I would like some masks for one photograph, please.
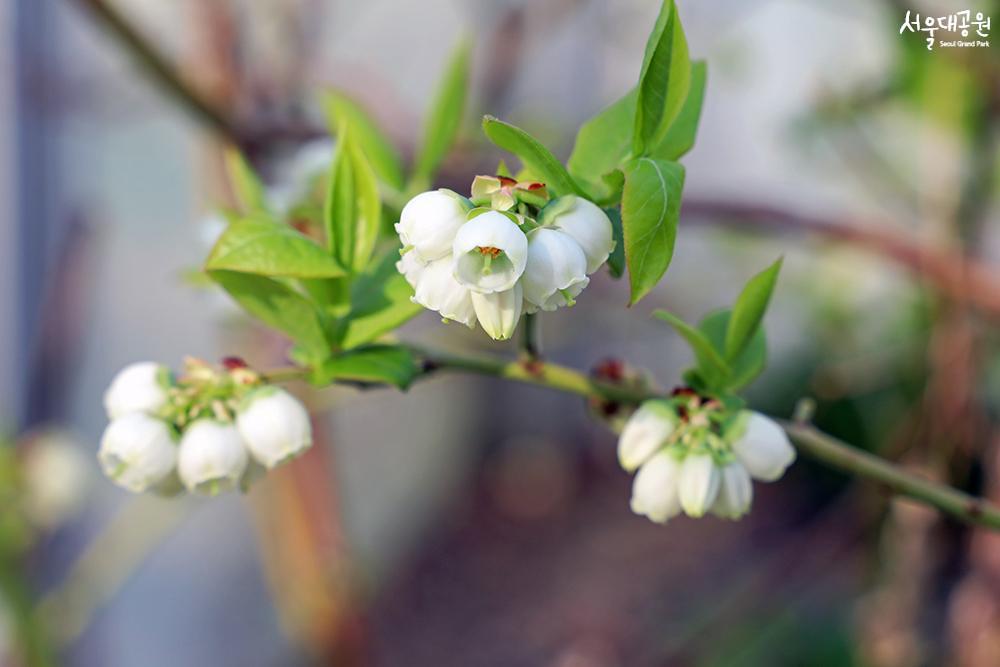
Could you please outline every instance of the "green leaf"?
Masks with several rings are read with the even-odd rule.
[[[402,275],[394,267],[399,254],[393,249],[386,254],[374,268],[359,276],[352,287],[351,296],[352,307],[341,338],[341,347],[348,349],[370,342],[383,334],[395,329],[421,312],[423,307],[411,301],[413,290]]]
[[[747,385],[763,371],[766,363],[767,353],[766,337],[763,327],[758,327],[743,351],[728,362],[731,369],[731,374],[722,390],[727,391],[735,391]],[[699,324],[699,329],[711,342],[717,351],[723,349],[732,311],[725,309],[708,314]]]
[[[402,161],[397,150],[362,106],[350,98],[338,92],[329,92],[324,95],[323,101],[332,133],[341,127],[346,127],[356,141],[362,152],[368,159],[379,180],[397,190],[404,189],[404,175]]]
[[[454,141],[460,129],[467,96],[470,49],[470,41],[462,39],[452,54],[426,120],[423,139],[420,152],[416,160],[412,181],[422,188],[431,183],[438,168]]]
[[[647,158],[640,158],[629,163],[624,168],[625,181],[621,203],[625,258],[628,269],[631,290],[630,305],[636,303],[652,289],[664,274],[671,261],[676,235],[685,171],[681,164]]]
[[[670,125],[663,139],[652,152],[653,156],[662,159],[677,160],[691,150],[694,145],[699,124],[707,79],[707,67],[705,61],[694,61],[691,65],[690,85],[686,99],[678,115]]]
[[[647,42],[637,90],[637,98],[633,142],[633,156],[647,156],[662,140],[670,124],[678,114],[687,96],[691,73],[687,44],[676,8],[672,0],[664,0],[654,28]]]
[[[232,296],[234,300],[252,315],[271,327],[283,332],[297,342],[314,358],[321,359],[329,355],[330,349],[323,317],[310,301],[289,287],[274,279],[251,274],[222,270],[209,271],[209,276]]]
[[[662,310],[654,311],[654,316],[670,324],[678,334],[682,336],[692,349],[694,353],[699,375],[705,380],[709,387],[716,388],[722,388],[730,376],[731,369],[708,337],[701,331],[693,327],[671,313]]]
[[[530,172],[547,185],[549,191],[555,195],[574,194],[585,196],[585,194],[562,165],[547,148],[527,133],[516,126],[503,122],[492,116],[486,115],[482,123],[484,132],[491,142],[497,146],[518,156]]]
[[[228,178],[239,206],[245,213],[266,212],[268,208],[265,189],[262,182],[252,167],[240,151],[235,148],[229,147],[224,151],[224,160]]]
[[[731,318],[726,332],[724,348],[726,358],[731,360],[736,358],[743,350],[759,328],[774,289],[783,260],[779,258],[772,265],[749,280],[733,306]]]
[[[344,269],[316,243],[289,226],[268,220],[248,218],[230,224],[211,251],[204,267],[208,270],[225,270],[269,276],[284,276],[302,278],[330,278],[344,275]]]
[[[318,386],[340,381],[381,384],[389,384],[405,390],[419,373],[419,368],[411,352],[405,348],[387,345],[371,345],[354,349],[327,360],[315,368],[311,379]]]
[[[379,231],[381,208],[375,174],[367,160],[358,147],[346,126],[342,126],[338,134],[338,144],[331,169],[327,194],[324,209],[324,215],[329,251],[342,266],[354,273],[362,271],[368,263],[375,245]]]
[[[612,223],[614,243],[614,247],[607,261],[610,273],[615,279],[619,278],[624,274],[625,268],[625,260],[623,231],[620,211],[616,208],[607,208],[605,211]]]
[[[637,89],[631,91],[582,125],[578,132],[572,152],[567,163],[568,170],[574,176],[583,181],[599,185],[604,175],[615,170],[626,157],[631,149],[633,133],[633,121],[636,111]]]

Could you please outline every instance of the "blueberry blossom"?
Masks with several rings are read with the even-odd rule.
[[[444,319],[459,322],[471,328],[475,326],[476,317],[469,289],[458,283],[453,274],[453,263],[450,256],[427,263],[421,262],[412,251],[406,253],[397,263],[397,269],[407,280],[414,289],[413,301],[431,310],[439,312]]]
[[[623,469],[631,473],[648,460],[658,451],[663,448],[675,430],[678,422],[677,413],[668,401],[653,400],[643,403],[626,423],[620,438],[618,448],[618,460]]]
[[[662,523],[680,513],[681,508],[677,482],[682,468],[672,454],[661,450],[643,464],[634,480],[630,507],[635,514],[643,515],[655,522]]]
[[[527,239],[523,231],[505,214],[495,211],[487,211],[470,220],[459,228],[453,242],[454,276],[459,283],[475,292],[484,293],[503,292],[513,288],[524,272],[527,260]]]
[[[405,205],[401,213],[400,221],[394,226],[406,251],[415,252],[420,260],[427,262],[449,256],[456,233],[466,220],[468,209],[463,199],[456,194],[446,190],[436,190],[418,194]]]
[[[517,283],[513,288],[502,292],[483,293],[471,292],[471,301],[480,325],[487,334],[496,340],[507,340],[512,336],[521,315],[523,298],[521,283]]]
[[[720,483],[717,497],[711,509],[712,513],[722,518],[729,519],[738,519],[749,511],[753,496],[752,480],[746,468],[740,462],[732,462],[720,468],[719,473]]]
[[[136,493],[149,490],[164,480],[174,469],[178,454],[171,429],[164,421],[145,414],[136,412],[117,417],[106,427],[102,436],[98,455],[98,459],[105,474],[120,486]]]
[[[286,391],[275,387],[267,386],[255,390],[245,398],[237,417],[237,428],[253,458],[269,469],[298,455],[312,445],[312,431],[309,415],[302,403]]]
[[[714,503],[719,490],[720,480],[719,472],[711,455],[707,453],[692,453],[687,455],[682,464],[678,484],[678,492],[682,508],[687,515],[697,518],[703,516]]]
[[[154,362],[137,362],[129,365],[119,371],[104,394],[104,406],[109,420],[128,414],[138,412],[150,414],[156,413],[167,403],[168,397],[167,391],[171,383],[171,376],[168,368]]]
[[[245,444],[234,424],[220,422],[210,418],[202,418],[189,425],[182,436],[178,456],[178,472],[181,480],[189,491],[212,495],[236,488],[247,467],[249,458]]]
[[[733,450],[736,456],[753,478],[767,482],[775,481],[781,477],[785,471],[795,460],[795,451],[783,429],[773,420],[757,412],[743,411],[740,415],[743,425],[743,431],[733,444]]]
[[[611,221],[605,212],[598,206],[589,200],[569,194],[550,204],[553,208],[554,213],[545,219],[545,225],[552,226],[566,233],[578,243],[586,256],[587,265],[586,273],[591,274],[603,265],[614,248],[613,229]]]
[[[551,311],[563,305],[573,305],[575,297],[588,285],[586,256],[576,241],[569,235],[559,230],[542,227],[534,230],[527,235],[528,241],[527,260],[522,280],[524,288],[524,297],[533,310]]]

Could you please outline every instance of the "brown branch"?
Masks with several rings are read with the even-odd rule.
[[[743,202],[706,200],[687,197],[683,202],[682,213],[686,222],[697,221],[727,224],[736,228],[804,232],[863,247],[895,261],[920,277],[930,282],[936,290],[954,301],[967,304],[990,316],[1000,318],[1000,273],[989,264],[970,258],[959,252],[935,248],[910,240],[898,233],[880,228],[878,224],[855,221],[838,222],[828,219],[761,204]]]

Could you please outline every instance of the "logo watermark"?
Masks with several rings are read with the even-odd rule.
[[[921,18],[920,14],[907,10],[905,18],[899,30],[900,34],[906,31],[918,33],[926,33],[927,49],[932,50],[935,45],[945,48],[981,48],[990,46],[989,38],[991,18],[978,11],[973,18],[971,9],[939,17],[927,16]],[[954,36],[954,39],[935,39],[935,34],[939,30]]]

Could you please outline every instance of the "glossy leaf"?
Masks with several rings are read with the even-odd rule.
[[[647,42],[637,90],[636,110],[633,140],[633,156],[647,156],[663,139],[670,124],[678,114],[687,96],[691,72],[687,44],[673,0],[664,0],[654,28]]]
[[[731,369],[731,373],[724,386],[717,388],[723,391],[731,392],[736,391],[747,385],[757,377],[765,368],[767,353],[766,339],[763,327],[758,327],[743,350],[735,357],[727,362]],[[723,350],[725,343],[726,334],[730,321],[731,311],[727,309],[714,312],[705,317],[699,324],[698,328],[710,341],[717,350]]]
[[[600,185],[602,177],[616,169],[628,154],[632,146],[633,128],[636,106],[637,91],[634,89],[582,125],[578,132],[572,152],[567,163],[568,170],[575,177],[586,182]]]
[[[402,389],[407,389],[419,372],[418,365],[411,352],[405,348],[387,345],[371,345],[350,350],[327,360],[315,368],[311,381],[318,385],[325,385],[334,382],[351,382],[392,385]]]
[[[307,237],[287,225],[266,220],[247,218],[230,224],[215,245],[210,253],[205,266],[206,270],[226,270],[270,276],[285,276],[303,278],[330,278],[344,275],[344,270],[323,248]]]
[[[616,279],[624,275],[625,267],[625,260],[623,232],[622,228],[621,215],[617,208],[609,208],[605,210],[612,223],[614,243],[614,247],[607,261],[607,264],[611,275]]]
[[[550,193],[555,195],[572,194],[585,195],[581,188],[577,185],[560,161],[554,157],[548,149],[525,131],[515,126],[504,122],[492,116],[486,115],[483,120],[483,130],[487,137],[497,146],[518,156],[533,177],[545,183]]]
[[[624,168],[625,180],[621,204],[625,259],[629,274],[631,292],[630,305],[636,303],[652,289],[664,274],[671,261],[676,235],[685,171],[681,164],[647,158],[640,158],[629,163]]]
[[[694,145],[700,120],[707,79],[707,66],[705,61],[696,61],[691,64],[690,84],[687,96],[681,109],[677,116],[670,125],[663,139],[652,152],[653,156],[661,159],[676,160],[690,151]]]
[[[706,334],[690,325],[671,313],[661,310],[654,312],[654,316],[670,324],[678,334],[682,336],[691,348],[694,354],[697,366],[697,371],[710,387],[723,387],[730,377],[731,369]]]
[[[246,213],[263,212],[268,210],[266,191],[262,182],[252,167],[240,151],[234,148],[226,148],[224,155],[224,160],[228,178],[234,194],[241,210]]]
[[[329,251],[340,264],[352,273],[363,271],[370,258],[379,232],[381,209],[375,174],[363,153],[358,147],[346,125],[342,126],[338,134],[338,144],[331,169],[326,200],[324,207],[324,216]]]
[[[366,110],[352,99],[338,92],[329,92],[324,97],[324,104],[331,130],[335,133],[339,127],[347,127],[359,147],[370,163],[379,180],[399,191],[404,187],[404,175],[402,161],[396,149]]]
[[[392,249],[373,268],[358,277],[351,289],[351,309],[341,337],[341,346],[346,349],[355,347],[373,341],[378,337],[397,328],[421,312],[423,307],[411,301],[413,290],[402,275],[394,268],[399,254]]]
[[[748,344],[759,328],[773,292],[782,263],[780,258],[770,266],[750,279],[735,302],[725,337],[724,348],[726,358],[732,360],[738,357]]]
[[[470,56],[470,42],[464,40],[454,49],[426,120],[422,145],[414,167],[413,181],[423,188],[432,183],[434,175],[458,134],[465,109],[467,94]]]

